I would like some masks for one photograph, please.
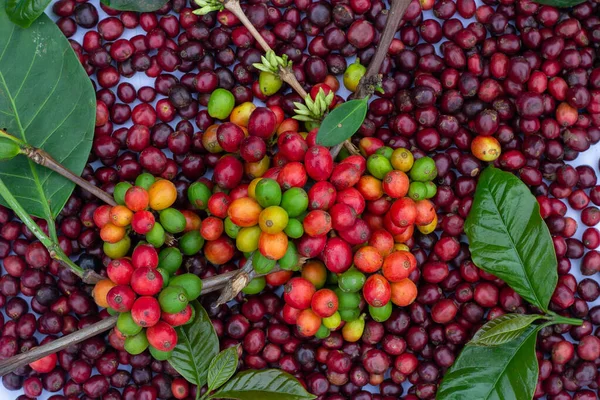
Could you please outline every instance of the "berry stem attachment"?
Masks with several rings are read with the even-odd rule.
[[[69,269],[76,275],[82,279],[84,276],[84,271],[78,266],[63,252],[58,243],[49,238],[35,222],[15,198],[4,183],[0,177],[0,194],[20,219],[47,249],[51,258],[56,260]],[[52,220],[49,224],[54,222]]]
[[[113,206],[117,205],[112,196],[99,188],[91,184],[86,180],[76,175],[52,158],[46,151],[26,144],[22,152],[25,155],[31,160],[37,164],[46,167],[73,182],[107,204]]]
[[[376,51],[369,65],[365,74],[361,79],[354,95],[355,98],[363,98],[374,93],[377,87],[381,87],[381,75],[379,71],[391,44],[392,40],[411,1],[409,0],[390,0],[391,4],[384,29]]]

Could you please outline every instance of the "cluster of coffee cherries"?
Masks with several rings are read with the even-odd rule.
[[[166,360],[177,343],[177,331],[173,328],[192,322],[196,311],[190,302],[198,298],[202,289],[202,280],[196,275],[189,273],[175,275],[180,265],[166,257],[161,258],[155,248],[149,244],[139,244],[133,251],[131,258],[114,259],[107,266],[108,279],[102,280],[95,285],[93,293],[95,301],[99,306],[107,308],[110,313],[118,315],[116,330],[124,339],[124,350],[133,355],[142,354],[147,348],[155,359]]]
[[[157,179],[149,173],[143,173],[138,176],[134,186],[127,182],[121,182],[116,185],[113,195],[117,206],[103,205],[96,209],[93,216],[94,222],[100,230],[100,236],[104,243],[103,249],[105,254],[114,259],[123,257],[129,252],[131,244],[130,232],[145,236],[146,241],[158,248],[164,244],[167,232],[172,233],[179,233],[184,231],[187,225],[185,215],[172,207],[177,197],[177,191],[173,183],[164,179]]]

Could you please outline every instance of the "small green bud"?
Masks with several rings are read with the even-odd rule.
[[[0,161],[9,160],[13,158],[20,153],[20,148],[18,144],[6,138],[0,138]]]

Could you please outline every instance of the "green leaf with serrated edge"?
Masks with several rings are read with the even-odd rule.
[[[6,11],[11,21],[16,24],[24,28],[28,27],[39,17],[43,14],[51,0],[8,0],[6,3]]]
[[[259,371],[251,370],[245,371],[237,374],[208,398],[215,399],[223,398],[227,399],[248,400],[310,400],[316,397],[307,392],[301,384],[292,376],[282,371],[273,369],[268,369]]]
[[[498,346],[485,347],[481,346],[466,345],[450,369],[445,375],[436,395],[436,400],[463,400],[467,399],[486,400],[508,399],[523,400],[532,399],[538,379],[538,364],[535,351],[537,332],[539,327],[531,325],[513,340]]]
[[[113,9],[121,11],[149,12],[152,12],[158,10],[166,4],[169,0],[100,0],[103,4]]]
[[[545,317],[540,315],[506,314],[488,322],[477,331],[469,343],[470,345],[489,346],[493,346],[500,345],[515,339],[535,321]]]
[[[464,229],[469,241],[469,247],[473,261],[480,268],[500,278],[527,301],[544,311],[548,312],[548,305],[557,283],[557,259],[549,230],[540,215],[538,202],[524,183],[512,174],[489,166],[485,169],[479,178],[472,207],[466,220]]]
[[[534,0],[534,2],[538,3],[552,6],[560,8],[565,8],[572,7],[585,2],[587,0]]]
[[[201,387],[207,382],[208,367],[211,361],[219,353],[219,341],[212,324],[206,311],[197,300],[190,303],[195,309],[195,318],[193,322],[176,328],[178,336],[178,343],[172,352],[171,356],[168,361],[178,373],[182,375],[187,381]]]
[[[317,144],[325,146],[334,146],[348,139],[359,129],[363,122],[367,113],[368,103],[367,97],[366,99],[351,100],[340,105],[330,112],[323,121],[318,131],[316,140]]]
[[[6,132],[31,145],[45,150],[57,161],[77,175],[81,173],[86,164],[92,144],[95,125],[95,93],[90,80],[63,33],[48,16],[42,15],[26,30],[10,22],[5,9],[7,2],[0,0],[0,127],[5,128]],[[47,168],[38,165],[24,156],[18,156],[8,161],[0,162],[0,177],[9,188],[15,197],[29,214],[51,221],[58,215],[74,189],[74,183]],[[0,198],[0,203],[6,205],[5,200]]]
[[[232,377],[236,370],[238,363],[238,345],[221,351],[215,358],[213,358],[209,366],[207,378],[207,383],[209,391],[212,391],[220,387]]]

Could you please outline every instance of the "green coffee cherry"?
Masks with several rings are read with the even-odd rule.
[[[186,233],[179,239],[179,247],[184,255],[191,256],[197,254],[202,248],[204,244],[204,240],[201,235],[199,231],[194,230]]]
[[[143,187],[144,189],[149,190],[150,186],[155,182],[155,179],[153,175],[149,173],[142,173],[136,178],[135,182],[135,186]]]
[[[431,181],[437,177],[437,170],[435,162],[432,158],[428,157],[421,157],[423,158],[416,159],[409,173],[410,177],[412,181],[424,182]]]
[[[171,275],[177,271],[181,265],[183,260],[181,252],[178,248],[173,247],[169,247],[160,251],[159,256],[159,261],[158,268],[163,269]]]
[[[383,155],[375,153],[368,157],[367,162],[367,168],[370,174],[376,178],[382,180],[388,172],[393,170],[390,160]]]
[[[130,183],[126,182],[120,182],[115,185],[113,196],[113,197],[116,203],[120,205],[124,205],[125,203],[124,199],[126,191],[133,186]]]
[[[129,251],[131,244],[131,238],[127,235],[122,239],[116,243],[112,243],[104,242],[103,245],[103,250],[106,255],[111,258],[114,259],[125,257]]]
[[[263,256],[259,251],[255,251],[252,258],[252,265],[254,269],[257,274],[262,275],[266,274],[272,271],[276,264],[276,260],[271,260]]]
[[[185,291],[182,287],[178,286],[169,286],[161,291],[158,298],[160,306],[162,311],[172,314],[177,313],[183,310],[187,306],[188,302]]]
[[[6,138],[0,138],[0,161],[4,161],[9,160],[13,158],[20,153],[20,148],[18,144],[11,140]]]
[[[127,352],[132,355],[137,355],[142,353],[148,348],[149,344],[146,333],[143,329],[142,331],[135,335],[127,337],[125,340],[124,347]]]
[[[200,182],[193,182],[189,187],[187,193],[188,199],[194,208],[202,210],[206,210],[208,201],[212,193],[208,187],[204,184]]]
[[[141,332],[142,328],[141,326],[137,325],[134,321],[132,317],[131,312],[125,312],[119,314],[116,325],[118,330],[125,336],[133,336]]]
[[[266,285],[266,281],[265,277],[257,277],[253,279],[249,282],[249,284],[241,291],[244,293],[250,295],[257,294],[261,292],[265,287]]]
[[[166,237],[165,230],[159,222],[155,222],[153,228],[147,233],[145,237],[147,242],[156,248],[160,248],[165,243]]]
[[[174,233],[178,233],[183,232],[186,226],[186,220],[184,215],[178,210],[174,208],[168,208],[161,211],[159,219],[160,223],[167,232]]]
[[[192,301],[196,299],[200,296],[202,290],[203,282],[199,277],[194,274],[190,273],[185,273],[172,278],[169,283],[169,286],[174,286],[183,288],[185,294],[188,301]]]
[[[284,256],[279,260],[279,264],[282,270],[291,270],[295,271],[299,269],[299,258],[298,254],[297,249],[294,243],[290,241],[288,243],[288,247]]]

